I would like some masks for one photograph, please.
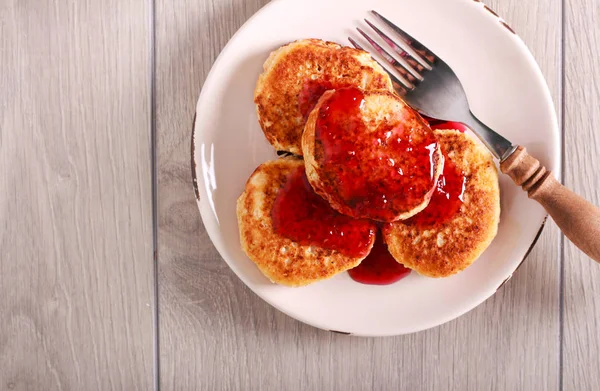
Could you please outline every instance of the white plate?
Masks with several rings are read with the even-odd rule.
[[[286,43],[297,39],[314,37],[346,44],[348,35],[356,36],[354,29],[368,14],[369,7],[377,10],[429,47],[451,65],[463,82],[474,112],[488,124],[514,142],[523,145],[547,167],[560,176],[560,146],[558,126],[550,94],[537,65],[522,41],[480,3],[470,0],[373,0],[368,3],[362,0],[275,0],[254,15],[229,42],[215,63],[205,83],[198,101],[192,148],[198,204],[207,232],[223,258],[244,283],[268,303],[296,319],[323,329],[369,336],[395,335],[419,331],[447,322],[472,309],[489,297],[509,278],[523,260],[543,225],[546,214],[504,175],[501,179],[501,220],[497,237],[479,260],[461,274],[445,279],[429,279],[413,273],[404,280],[389,286],[358,285],[345,272],[329,280],[301,288],[288,288],[270,283],[240,249],[235,205],[248,177],[259,164],[276,156],[257,123],[253,98],[255,83],[269,52]]]

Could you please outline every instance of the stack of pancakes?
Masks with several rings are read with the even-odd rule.
[[[244,251],[271,281],[288,286],[300,286],[325,279],[357,266],[366,256],[348,256],[334,249],[296,242],[278,233],[273,224],[272,209],[278,194],[294,170],[303,167],[311,187],[337,212],[355,218],[368,219],[377,224],[389,251],[395,260],[423,275],[433,277],[446,277],[463,270],[476,260],[496,235],[500,209],[497,171],[491,155],[483,145],[471,134],[452,129],[434,130],[394,92],[389,75],[364,51],[314,39],[294,41],[274,51],[266,61],[255,90],[255,100],[259,122],[266,137],[276,150],[289,152],[292,156],[265,163],[258,167],[248,180],[244,192],[238,199],[237,212],[241,242]],[[357,112],[361,128],[348,124],[348,136],[341,143],[356,140],[358,156],[349,157],[347,165],[332,160],[325,150],[335,150],[338,135],[333,135],[333,148],[321,138],[319,125],[331,111],[341,91],[359,90],[362,102]],[[409,223],[411,218],[427,207],[443,170],[445,159],[449,159],[465,177],[459,210],[441,224],[426,226]],[[382,134],[418,144],[419,140],[434,140],[427,147],[430,153],[427,165],[408,165],[408,156],[398,153],[399,149],[384,148],[391,139],[382,141]],[[401,173],[397,180],[426,177],[430,182],[414,179],[414,184],[404,183],[391,194],[383,188],[394,181],[396,171]],[[360,188],[368,188],[371,194],[384,199],[380,202],[360,196]],[[350,187],[347,178],[357,178]],[[411,143],[405,153],[413,150]]]

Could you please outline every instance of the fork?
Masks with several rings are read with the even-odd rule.
[[[371,11],[372,15],[393,32],[394,39],[365,18],[367,25],[398,55],[397,60],[362,29],[357,28],[358,31],[381,57],[403,77],[397,78],[385,65],[380,64],[389,74],[396,89],[406,102],[422,114],[432,118],[464,123],[474,132],[500,163],[500,170],[511,177],[515,183],[528,193],[528,197],[540,203],[566,236],[580,249],[595,261],[600,262],[600,209],[565,187],[536,159],[527,153],[525,147],[514,144],[487,126],[471,112],[465,92],[460,81],[449,65],[425,46],[376,11]],[[349,37],[349,41],[358,49],[364,50],[355,40]]]

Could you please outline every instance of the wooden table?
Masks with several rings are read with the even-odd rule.
[[[197,95],[212,63],[233,32],[268,0],[4,0],[0,1],[0,371],[0,390],[146,390],[156,387],[167,390],[600,390],[600,268],[565,240],[550,222],[524,265],[496,295],[465,316],[437,328],[413,335],[377,339],[348,337],[314,329],[275,311],[245,287],[220,258],[202,226],[191,188],[189,160],[190,131]],[[527,43],[544,72],[561,120],[564,138],[564,183],[599,205],[600,155],[600,2],[596,0],[488,0],[488,5],[499,13]]]

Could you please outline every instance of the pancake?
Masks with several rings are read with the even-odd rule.
[[[446,158],[444,172],[439,181],[446,180],[445,188],[438,188],[429,205],[425,210],[410,220],[388,224],[383,228],[384,239],[392,256],[400,263],[424,276],[433,277],[445,277],[460,272],[473,263],[489,245],[496,235],[499,221],[500,209],[498,174],[492,156],[475,136],[455,130],[434,130]]]
[[[247,181],[245,190],[237,202],[237,214],[240,237],[243,250],[267,278],[276,283],[289,286],[300,286],[326,279],[356,266],[368,255],[374,243],[376,228],[374,223],[364,220],[355,220],[339,214],[330,208],[328,204],[313,192],[305,177],[303,160],[292,157],[287,157],[265,163],[258,167]]]
[[[264,72],[259,76],[254,95],[259,123],[268,141],[278,150],[290,152],[301,156],[301,137],[307,117],[319,98],[326,90],[350,86],[357,86],[365,90],[378,89],[393,91],[392,83],[388,74],[371,58],[370,54],[364,51],[316,39],[305,39],[290,43],[272,52],[264,64]]]
[[[302,139],[302,145],[308,179],[317,193],[327,200],[334,209],[343,214],[357,218],[366,218],[382,222],[389,222],[409,218],[426,207],[435,188],[435,184],[443,166],[441,151],[433,132],[425,121],[397,95],[386,91],[375,91],[365,92],[353,87],[325,92],[310,115]]]

